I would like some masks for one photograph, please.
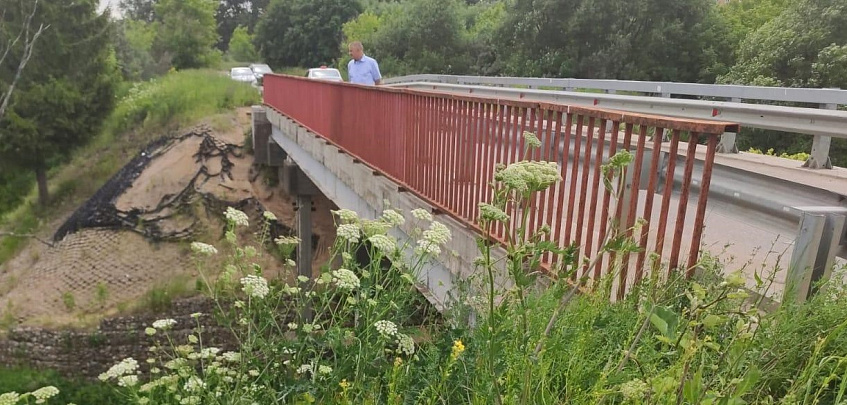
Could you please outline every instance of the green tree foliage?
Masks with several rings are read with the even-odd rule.
[[[215,15],[217,23],[217,31],[220,38],[218,44],[218,49],[225,51],[229,49],[228,47],[231,42],[235,29],[240,26],[246,27],[248,33],[252,34],[260,17],[268,7],[269,0],[221,0]]]
[[[624,2],[617,0],[515,0],[509,7],[505,24],[501,26],[502,50],[500,56],[504,59],[505,73],[532,76],[546,76],[643,80],[662,80],[695,82],[713,79],[704,67],[715,62],[713,58],[726,54],[721,49],[725,41],[714,38],[715,30],[721,31],[721,19],[709,17],[715,2],[708,0],[637,0]]]
[[[126,18],[133,20],[151,23],[156,20],[157,14],[156,16],[155,8],[159,0],[121,0],[119,3],[119,7]]]
[[[786,0],[746,0],[742,1],[732,1],[719,5],[718,9],[720,16],[728,25],[730,32],[730,40],[734,48],[738,46],[748,35],[782,13],[790,3]]]
[[[241,62],[247,62],[256,61],[258,57],[258,54],[253,44],[253,36],[248,33],[247,27],[239,27],[234,30],[228,46],[230,56],[233,60]]]
[[[179,69],[203,67],[212,65],[220,60],[220,53],[212,49],[218,40],[215,17],[216,4],[215,0],[160,0],[155,7],[155,13],[162,22],[156,24],[157,36],[154,46],[154,53],[161,57],[171,56],[174,67]]]
[[[360,13],[361,7],[357,1],[343,0],[273,0],[269,6],[267,11],[257,25],[255,41],[261,55],[267,63],[278,66],[313,66],[330,63],[338,57],[341,40],[342,25]]]
[[[752,33],[741,43],[738,62],[729,73],[721,78],[723,82],[734,83],[799,87],[834,87],[847,88],[847,23],[847,0],[803,0],[790,4],[784,12]]]
[[[152,55],[152,49],[156,36],[155,25],[138,20],[127,19],[115,22],[116,33],[115,40],[115,49],[122,76],[127,80],[131,81],[146,80],[158,74],[164,73],[169,66],[163,68],[157,64]]]
[[[114,104],[114,90],[117,66],[110,42],[111,31],[108,16],[96,14],[97,0],[82,0],[71,3],[59,0],[41,1],[36,20],[50,25],[34,54],[4,119],[0,123],[0,161],[34,171],[39,185],[39,196],[42,203],[47,203],[46,170],[51,162],[61,158],[93,136]],[[3,1],[4,9],[9,10],[23,3],[15,1]],[[5,77],[10,72],[3,70],[0,75]]]

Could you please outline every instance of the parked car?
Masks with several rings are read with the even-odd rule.
[[[269,73],[273,73],[272,69],[266,64],[250,64],[250,68],[256,78],[260,86],[262,84],[262,80],[264,75]]]
[[[230,76],[232,79],[241,82],[249,83],[254,85],[258,82],[252,70],[248,67],[236,67],[231,69]]]
[[[320,68],[313,68],[308,70],[306,77],[313,79],[331,81],[335,81],[342,82],[343,79],[339,70],[333,68],[329,68],[325,66],[321,66]]]

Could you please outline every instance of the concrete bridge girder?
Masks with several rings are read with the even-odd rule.
[[[286,153],[288,162],[297,166],[297,171],[306,177],[321,192],[340,207],[356,211],[360,217],[367,219],[379,219],[384,209],[393,208],[407,215],[412,209],[421,208],[438,213],[434,207],[391,180],[378,174],[374,170],[278,112],[268,109],[265,115],[269,122],[267,142],[276,144]],[[450,306],[450,302],[459,298],[459,287],[464,281],[477,280],[473,260],[479,256],[476,232],[447,215],[437,215],[435,220],[445,224],[451,232],[452,239],[437,258],[424,265],[424,269],[417,275],[419,291],[440,311]],[[415,232],[416,223],[408,218],[405,224],[391,229],[388,233],[400,242],[411,239]],[[503,291],[510,286],[504,268],[498,268],[495,275],[499,291]],[[484,296],[480,283],[469,282],[466,292],[469,296]],[[414,248],[415,244],[413,239],[403,253],[408,263],[415,257]],[[506,253],[498,247],[496,255],[501,256]],[[260,113],[253,118],[263,119]]]

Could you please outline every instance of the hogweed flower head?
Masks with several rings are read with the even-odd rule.
[[[379,235],[374,235],[368,238],[368,241],[375,247],[384,254],[388,254],[393,252],[396,248],[396,244],[394,240],[389,236],[385,235],[377,234]]]
[[[138,365],[137,361],[130,357],[124,359],[120,362],[112,366],[109,370],[104,373],[100,374],[98,378],[102,381],[106,381],[110,379],[116,379],[120,377],[125,375],[134,373],[138,369]]]
[[[339,217],[342,222],[349,223],[354,223],[359,220],[358,215],[355,211],[347,209],[341,209],[336,211],[330,211],[334,214]]]
[[[357,275],[352,271],[348,269],[341,268],[332,272],[332,279],[338,288],[349,291],[353,290],[360,287],[360,281]]]
[[[521,161],[511,164],[501,171],[497,172],[494,177],[496,181],[504,183],[507,187],[520,193],[541,191],[561,180],[558,166],[556,162],[533,161]]]
[[[381,335],[386,338],[395,336],[398,331],[396,324],[390,321],[384,320],[379,321],[375,322],[374,326]]]
[[[411,336],[404,334],[399,334],[398,332],[397,337],[398,351],[406,355],[411,357],[415,352],[415,344],[413,339]]]
[[[176,324],[177,322],[173,319],[167,318],[169,319],[161,319],[153,322],[152,327],[158,329],[168,329]]]
[[[395,226],[399,226],[405,224],[405,219],[403,215],[396,211],[391,209],[387,209],[383,211],[382,219],[386,222]]]
[[[535,133],[528,131],[524,131],[523,136],[527,148],[538,148],[542,147],[541,142]]]
[[[486,203],[479,203],[480,215],[481,218],[489,221],[493,221],[505,223],[509,220],[509,216],[500,208],[490,204]]]
[[[31,394],[36,400],[37,404],[43,403],[47,400],[59,394],[59,390],[53,386],[46,386],[32,392]],[[131,376],[136,378],[137,382],[137,376]]]
[[[242,289],[245,293],[252,297],[261,299],[265,297],[270,291],[267,282],[267,280],[262,277],[254,275],[248,275],[241,279]]]
[[[277,221],[277,218],[274,213],[273,213],[269,211],[265,211],[263,214],[263,216],[266,220],[271,221]]]
[[[351,243],[358,243],[360,236],[360,230],[358,226],[354,224],[343,224],[338,226],[337,231],[337,235]]]
[[[232,207],[228,207],[224,214],[227,220],[237,226],[249,226],[249,220],[247,215],[243,212]]]
[[[210,256],[218,253],[217,249],[213,246],[205,243],[199,242],[191,242],[191,250],[196,253],[199,254]]]
[[[434,220],[430,212],[426,210],[418,208],[419,209],[412,209],[411,213],[415,219],[426,221],[430,221]]]
[[[296,245],[300,243],[300,238],[295,236],[281,236],[274,239],[275,244],[282,246],[287,245]]]

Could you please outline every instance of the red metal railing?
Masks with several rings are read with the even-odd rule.
[[[264,104],[284,114],[452,216],[479,231],[477,203],[491,200],[491,183],[496,164],[510,164],[521,159],[524,149],[523,131],[532,131],[542,142],[543,147],[532,152],[531,159],[558,162],[563,180],[535,200],[531,206],[530,227],[536,229],[545,223],[551,226],[551,237],[562,246],[576,242],[585,256],[594,257],[611,230],[606,224],[617,224],[641,246],[641,252],[622,257],[606,254],[591,268],[579,268],[579,274],[597,279],[613,267],[619,269],[618,291],[621,296],[632,282],[640,280],[649,269],[658,267],[649,257],[665,257],[669,269],[678,269],[682,255],[687,253],[686,271],[690,273],[698,258],[712,166],[719,134],[738,130],[735,124],[663,117],[565,105],[475,97],[430,92],[325,82],[281,75],[265,75]],[[619,150],[629,150],[636,158],[626,174],[628,191],[620,201],[603,186],[602,164]],[[554,267],[559,257],[544,257],[546,264]],[[636,216],[647,220],[643,226],[636,226]],[[667,134],[669,143],[651,134]],[[491,233],[502,238],[504,228]],[[676,176],[680,164],[683,175]]]

